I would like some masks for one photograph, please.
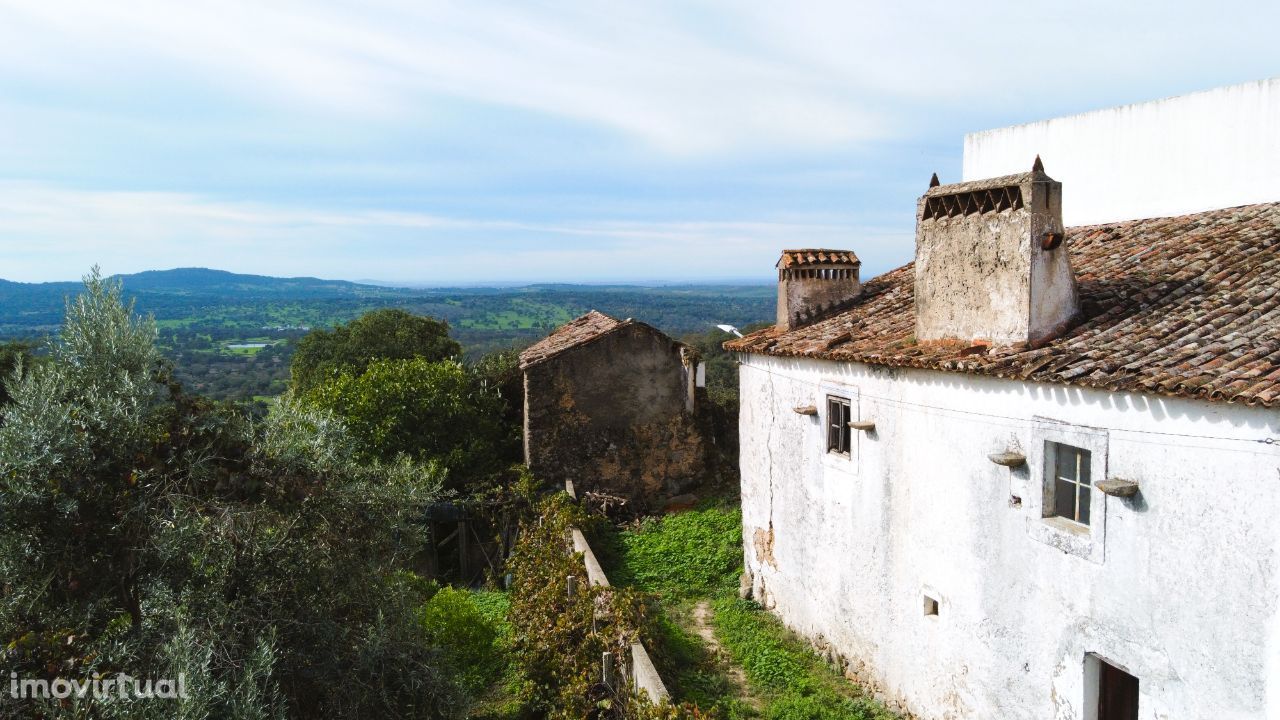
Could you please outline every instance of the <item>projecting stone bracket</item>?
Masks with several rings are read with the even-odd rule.
[[[870,420],[864,420],[860,421],[851,421],[846,424],[852,429],[867,432],[875,431],[875,422]]]
[[[1097,482],[1096,487],[1104,493],[1111,496],[1125,498],[1129,498],[1135,496],[1139,490],[1139,486],[1137,482],[1128,480],[1115,478]]]
[[[805,406],[798,406],[793,409],[795,413],[808,416],[816,416],[818,412],[817,407],[813,405],[807,405]]]
[[[1020,452],[1012,451],[992,454],[988,456],[991,462],[1006,467],[1013,468],[1023,466],[1026,462],[1026,456]]]

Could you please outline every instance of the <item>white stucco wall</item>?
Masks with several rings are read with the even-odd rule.
[[[963,180],[968,181],[1028,171],[1036,154],[1041,156],[1048,174],[1064,184],[1063,219],[1068,226],[1141,218],[1169,216],[1254,203],[1280,201],[1280,77],[1156,101],[1123,106],[1039,122],[968,134],[964,143]]]
[[[1091,652],[1139,677],[1142,719],[1280,718],[1280,521],[1280,447],[1250,441],[1280,435],[1280,412],[945,373],[746,355],[741,370],[741,464],[745,557],[757,598],[799,632],[833,649],[857,675],[888,699],[928,719],[1085,719],[1084,661]],[[1131,501],[1094,493],[1092,533],[1083,537],[1057,529],[1041,517],[1039,505],[1044,439],[1054,437],[1093,448],[1095,481],[1108,477],[1139,481],[1142,493]],[[855,417],[876,422],[875,433],[857,434],[850,460],[825,453],[823,413],[829,392],[853,398]],[[1015,471],[992,463],[987,455],[1013,448],[1026,453],[1028,464]],[[922,612],[925,593],[941,601],[937,617]],[[1143,431],[1236,438],[1232,441],[1147,434]],[[795,414],[793,407],[814,404],[821,410],[817,418]]]

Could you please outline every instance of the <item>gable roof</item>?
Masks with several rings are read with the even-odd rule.
[[[1181,216],[1068,228],[1067,243],[1080,292],[1081,316],[1077,325],[1042,347],[989,348],[965,343],[915,343],[914,270],[911,263],[864,283],[862,298],[854,306],[824,320],[787,332],[771,327],[724,344],[727,350],[778,356],[805,357],[941,370],[1123,391],[1133,391],[1273,407],[1280,406],[1280,203],[1266,203]]]
[[[587,313],[559,327],[546,337],[521,352],[519,357],[521,369],[544,361],[569,349],[608,333],[626,323],[594,310]]]

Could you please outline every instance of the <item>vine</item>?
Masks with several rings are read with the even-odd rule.
[[[537,519],[524,524],[508,566],[512,576],[510,622],[515,631],[512,646],[524,679],[525,705],[531,713],[559,720],[672,720],[705,718],[695,707],[652,703],[629,684],[623,664],[629,661],[631,644],[651,637],[650,597],[632,590],[595,586],[589,584],[581,555],[570,551],[571,528],[587,528],[595,522],[565,494],[556,494],[540,505]],[[605,682],[603,657],[606,652],[613,657],[611,681]]]

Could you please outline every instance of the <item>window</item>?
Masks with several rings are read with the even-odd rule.
[[[1028,535],[1060,551],[1099,564],[1105,563],[1105,541],[1109,510],[1105,495],[1093,490],[1094,484],[1108,477],[1109,443],[1107,430],[1072,424],[1054,418],[1033,418],[1031,449],[1026,485],[1011,473],[1010,492],[1021,498],[1032,517],[1041,520],[1027,523]]]
[[[1052,466],[1053,471],[1052,488],[1052,516],[1062,517],[1084,525],[1090,525],[1091,477],[1091,451],[1060,443],[1049,442],[1048,445],[1053,457]]]
[[[935,616],[939,615],[939,605],[937,599],[926,595],[923,598],[923,614],[926,616]]]
[[[848,424],[852,420],[850,399],[828,395],[827,400],[827,423],[828,427],[827,446],[828,452],[849,455],[851,451],[851,429]]]

